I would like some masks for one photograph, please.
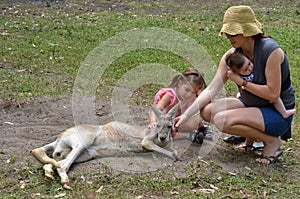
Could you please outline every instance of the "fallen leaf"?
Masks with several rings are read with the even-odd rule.
[[[21,189],[24,189],[25,187],[25,183],[22,179],[19,184]]]
[[[11,122],[4,122],[4,124],[13,125],[15,124]]]
[[[93,181],[87,181],[86,183],[90,185],[94,184],[93,183]]]
[[[209,163],[203,160],[200,161],[207,165],[209,165]]]
[[[100,186],[100,187],[96,192],[96,193],[100,193],[102,191],[103,187],[104,186]]]
[[[227,172],[231,175],[234,176],[236,176],[236,173],[231,172]]]
[[[179,195],[179,192],[177,191],[171,191],[171,193],[170,191],[171,195]]]
[[[200,192],[205,193],[214,193],[215,191],[215,189],[200,189],[199,188]]]
[[[251,171],[251,168],[250,168],[246,166],[245,169]]]
[[[62,193],[60,194],[54,195],[54,198],[61,198],[67,195],[65,194],[67,193]]]
[[[274,193],[277,193],[277,191],[273,189],[270,190]]]
[[[213,189],[218,190],[218,187],[217,187],[212,184],[210,184],[210,187]]]
[[[41,194],[39,193],[35,193],[33,194],[32,195],[32,196],[37,197],[41,196]]]

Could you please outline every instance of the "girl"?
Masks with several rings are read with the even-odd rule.
[[[192,104],[196,98],[200,93],[206,86],[206,84],[203,77],[197,69],[193,68],[189,68],[181,74],[175,76],[170,84],[167,88],[163,88],[159,90],[156,94],[154,98],[154,103],[157,107],[157,108],[166,113],[173,107],[178,103],[180,103],[180,107],[176,115],[177,116],[181,115],[188,107],[188,106]],[[193,116],[188,120],[180,127],[179,131],[190,131],[189,134],[172,132],[172,137],[176,135],[176,139],[182,139],[187,138],[190,140],[199,144],[202,144],[203,140],[203,134],[205,138],[211,140],[212,136],[209,126],[205,126],[199,116]],[[151,111],[150,116],[150,128],[156,123],[154,114]],[[197,133],[190,132],[196,130]],[[200,133],[201,131],[202,135]]]

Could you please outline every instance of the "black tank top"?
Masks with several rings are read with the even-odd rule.
[[[264,85],[266,84],[265,69],[267,61],[270,55],[275,49],[279,48],[279,46],[274,39],[270,38],[260,38],[256,39],[254,49],[254,78],[252,82],[256,84]],[[281,66],[281,78],[282,80],[281,85],[281,89],[280,98],[282,99],[283,103],[287,109],[292,109],[295,105],[295,92],[292,86],[290,78],[290,73],[288,61],[286,55],[284,55],[284,60]],[[247,106],[254,107],[271,106],[274,104],[269,103],[269,101],[254,95],[248,91],[244,90],[241,95],[245,102]],[[241,49],[237,49],[237,51],[241,52]]]

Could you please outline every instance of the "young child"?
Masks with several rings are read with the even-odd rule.
[[[180,106],[177,112],[176,117],[182,114],[194,101],[198,95],[206,86],[206,84],[203,77],[197,69],[193,68],[189,68],[181,74],[175,76],[170,84],[167,88],[163,88],[159,90],[156,94],[154,98],[154,103],[162,112],[166,113],[173,107],[178,103],[180,103]],[[175,139],[183,139],[187,138],[193,142],[200,144],[203,142],[203,135],[207,140],[212,140],[212,136],[210,127],[203,124],[202,119],[198,116],[193,116],[186,122],[180,127],[179,131],[189,131],[189,134],[185,133],[172,132],[172,137],[175,137]],[[149,127],[151,128],[155,123],[155,117],[153,111],[150,114],[150,122]],[[192,132],[196,130],[196,133]]]
[[[248,82],[252,82],[254,75],[253,71],[254,65],[247,57],[242,54],[238,52],[234,52],[234,53],[228,55],[225,60],[227,65],[229,66],[233,73],[240,75],[240,77]],[[274,103],[274,106],[277,111],[281,114],[283,118],[287,118],[296,113],[295,109],[286,110],[280,97],[277,102]],[[242,88],[239,88],[240,93],[242,92]]]

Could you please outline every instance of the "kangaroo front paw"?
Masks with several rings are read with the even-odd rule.
[[[179,158],[179,157],[178,153],[175,149],[172,153],[174,159],[176,162]]]

